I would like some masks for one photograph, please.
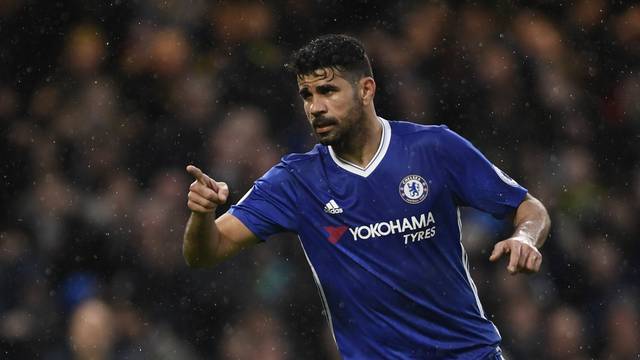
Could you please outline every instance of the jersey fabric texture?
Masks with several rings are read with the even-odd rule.
[[[273,234],[289,231],[297,233],[316,280],[337,346],[344,359],[398,358],[405,359],[492,359],[499,353],[500,333],[485,316],[468,269],[467,256],[461,242],[460,206],[470,206],[502,218],[516,209],[528,192],[493,165],[469,142],[444,126],[428,126],[405,122],[380,119],[383,129],[379,148],[369,166],[362,168],[338,158],[331,147],[318,144],[309,153],[288,155],[256,182],[252,189],[229,211],[263,241]]]

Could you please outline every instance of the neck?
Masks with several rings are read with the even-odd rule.
[[[364,167],[370,163],[380,144],[382,135],[382,126],[375,112],[364,112],[364,118],[359,123],[361,125],[353,129],[353,134],[349,136],[347,141],[332,146],[335,153],[342,159],[359,166]]]

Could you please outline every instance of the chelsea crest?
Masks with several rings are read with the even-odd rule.
[[[399,187],[399,191],[400,195],[405,202],[412,204],[417,204],[423,201],[427,197],[428,191],[428,185],[426,181],[421,176],[417,175],[408,175],[401,180]]]

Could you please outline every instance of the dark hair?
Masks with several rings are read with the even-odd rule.
[[[286,66],[299,77],[310,74],[317,70],[324,68],[331,68],[338,71],[349,74],[358,79],[367,76],[373,76],[369,59],[361,42],[357,39],[350,36],[339,34],[327,34],[319,37],[311,41],[300,49],[293,53],[291,60]]]

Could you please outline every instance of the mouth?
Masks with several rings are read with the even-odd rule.
[[[312,125],[314,129],[316,134],[320,135],[324,135],[333,130],[337,123],[334,119],[322,117],[318,117],[320,118],[316,118]]]
[[[328,125],[316,126],[314,127],[317,134],[322,135],[327,133],[331,131],[334,127],[334,125],[332,124],[326,124]]]

